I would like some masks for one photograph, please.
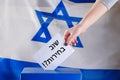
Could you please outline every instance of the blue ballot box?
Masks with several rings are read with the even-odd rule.
[[[82,80],[81,77],[82,79],[81,74],[81,73],[79,69],[67,68],[58,68],[54,71],[55,70],[44,70],[41,68],[24,68],[21,74],[21,80]]]

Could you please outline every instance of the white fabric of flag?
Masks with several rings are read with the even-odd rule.
[[[94,3],[75,3],[68,0],[38,0],[0,0],[0,66],[4,66],[2,62],[4,59],[22,61],[32,63],[38,63],[33,59],[33,55],[44,45],[56,34],[60,32],[62,36],[63,35],[65,30],[80,22],[84,15],[90,8],[93,4]],[[77,47],[73,47],[75,50],[73,54],[63,63],[60,65],[66,67],[70,67],[86,69],[119,69],[120,67],[120,25],[119,21],[120,13],[120,3],[117,3],[117,4],[93,25],[87,31],[87,32],[82,35],[78,37],[79,43]],[[1,74],[2,73],[4,72],[3,69],[1,69]],[[0,78],[3,80],[6,80],[4,79]]]

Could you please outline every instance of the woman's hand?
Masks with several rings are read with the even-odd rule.
[[[91,7],[93,8],[90,8],[90,9],[86,14],[80,23],[75,26],[74,27],[69,29],[65,31],[64,38],[67,45],[72,45],[70,46],[75,45],[76,45],[77,41],[77,36],[78,36],[84,33],[86,30],[88,28],[93,24],[106,12],[107,12],[107,8],[100,0],[96,0],[95,4]]]
[[[77,43],[77,37],[85,32],[86,30],[84,27],[78,24],[73,27],[65,31],[64,36],[65,44],[72,46],[72,45],[76,45]]]

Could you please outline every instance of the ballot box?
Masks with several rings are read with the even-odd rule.
[[[82,80],[81,77],[82,79],[82,74],[80,70],[81,69],[67,68],[58,68],[55,70],[44,70],[41,68],[24,68],[21,74],[21,80]]]

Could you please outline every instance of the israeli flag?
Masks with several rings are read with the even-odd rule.
[[[95,1],[96,0],[0,0],[0,80],[20,80],[20,75],[24,67],[40,67],[38,63],[33,59],[33,55],[44,45],[57,33],[61,33],[61,35],[63,35],[65,30],[72,27],[76,24],[81,21],[84,15],[91,7]],[[120,2],[109,11],[93,25],[87,31],[87,32],[77,38],[78,42],[78,44],[74,47],[75,51],[66,61],[59,66],[66,67],[78,68],[82,70],[83,76],[82,75],[83,80],[120,80],[120,26],[120,21],[119,23],[120,17]]]

